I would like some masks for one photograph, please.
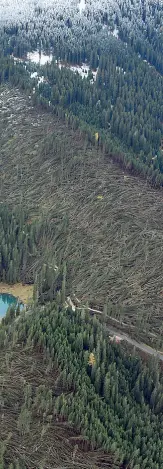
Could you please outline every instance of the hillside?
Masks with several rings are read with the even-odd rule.
[[[137,326],[139,336],[144,326],[146,339],[150,330],[161,336],[162,290],[163,286],[162,265],[162,193],[151,188],[142,181],[123,173],[111,160],[108,154],[101,153],[100,149],[91,146],[78,130],[74,130],[60,120],[38,108],[33,108],[28,97],[18,91],[6,87],[1,90],[1,186],[0,198],[1,203],[7,203],[10,207],[21,206],[29,210],[29,218],[37,223],[46,218],[48,226],[47,234],[39,263],[55,258],[55,263],[67,262],[66,294],[75,294],[84,302],[102,307],[108,303],[108,312],[131,326],[133,324]]]
[[[32,6],[31,1],[27,0],[23,6],[18,0],[13,14],[11,0],[5,8],[3,1],[0,9],[1,16],[0,33],[0,83],[8,82],[27,90],[31,90],[35,98],[35,102],[43,102],[55,109],[57,115],[68,114],[70,120],[74,119],[77,126],[84,124],[88,134],[92,137],[90,127],[94,127],[94,131],[98,132],[99,139],[108,151],[112,151],[120,165],[135,175],[141,175],[156,187],[163,186],[163,63],[162,59],[163,39],[162,29],[163,7],[161,2],[140,2],[102,1],[94,0],[90,2],[65,0],[55,2],[51,0],[45,3],[39,0]],[[38,55],[38,63],[44,63],[43,68],[29,62]],[[49,56],[48,62],[43,55],[44,51]]]
[[[54,468],[63,467],[67,469],[77,468],[92,469],[161,469],[163,460],[162,435],[162,422],[161,417],[163,408],[162,393],[162,374],[156,361],[152,359],[147,365],[139,359],[120,346],[110,342],[102,326],[96,318],[90,318],[86,311],[77,313],[58,304],[58,297],[55,303],[51,303],[44,307],[37,307],[20,316],[13,322],[13,314],[8,313],[0,328],[0,365],[1,371],[0,394],[0,415],[2,423],[0,427],[0,461],[3,469],[25,469],[29,467],[40,468]]]
[[[54,417],[52,408],[47,412],[46,416],[34,406],[39,394],[43,396],[44,391],[50,397],[54,387],[54,383],[59,373],[56,368],[48,372],[48,362],[44,360],[43,365],[43,354],[26,350],[21,347],[14,347],[13,350],[6,348],[5,351],[0,353],[0,359],[1,375],[4,381],[4,387],[1,391],[1,406],[0,415],[1,419],[0,436],[1,443],[0,452],[0,459],[2,462],[2,455],[4,451],[5,464],[4,468],[21,469],[28,467],[43,467],[54,468],[63,467],[67,469],[80,469],[111,468],[113,459],[111,455],[105,455],[102,451],[98,453],[88,448],[84,450],[84,443],[82,449],[82,442],[85,438],[78,438],[78,432],[75,432],[71,425]],[[33,414],[29,424],[30,433],[23,425],[23,420],[25,426],[28,425],[25,413],[23,419],[23,406],[26,398],[25,395],[32,387],[33,401]],[[113,467],[117,468],[120,466],[116,465]]]
[[[162,304],[163,298],[163,54],[163,2],[150,0],[37,0],[11,1],[1,0],[0,5],[0,284],[1,300],[5,306],[0,312],[0,469],[163,469],[163,378],[162,374],[163,346]],[[8,300],[16,302],[7,310]]]

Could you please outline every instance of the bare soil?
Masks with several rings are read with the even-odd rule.
[[[28,304],[29,300],[31,300],[33,297],[33,285],[24,285],[20,283],[15,284],[11,285],[6,283],[1,282],[0,285],[0,293],[6,293],[11,294],[19,299],[24,304]]]

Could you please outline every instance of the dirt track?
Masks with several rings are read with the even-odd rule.
[[[111,336],[116,336],[121,340],[125,341],[137,349],[142,351],[143,352],[156,357],[160,360],[163,361],[163,353],[158,351],[155,349],[141,342],[137,342],[136,340],[131,338],[128,334],[120,332],[117,329],[107,325],[107,330],[113,335]],[[89,311],[98,315],[102,315],[103,313],[102,311],[94,309],[88,308]],[[76,307],[70,297],[68,297],[67,300],[67,301],[74,311]],[[116,321],[117,323],[119,322],[117,321]]]
[[[138,349],[148,354],[155,356],[160,360],[163,361],[163,354],[158,351],[155,349],[145,344],[140,342],[140,343],[128,336],[127,334],[123,333],[120,332],[110,326],[107,326],[108,331],[112,334],[115,335],[117,335],[120,339],[125,341],[137,349]]]

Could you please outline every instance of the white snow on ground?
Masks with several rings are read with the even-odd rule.
[[[14,60],[14,62],[18,62],[22,63],[25,61],[23,59],[16,57],[13,56],[13,54],[9,56],[12,57]]]
[[[27,54],[27,60],[28,60],[34,63],[41,65],[45,65],[46,63],[50,63],[52,60],[53,56],[51,55],[49,55],[49,56],[42,53],[43,54],[39,54],[39,51],[33,51],[35,52],[31,52]]]
[[[81,75],[82,78],[87,78],[89,72],[90,70],[93,76],[93,83],[96,79],[96,78],[98,70],[94,71],[90,69],[89,65],[84,63],[81,66],[77,65],[68,65],[63,63],[59,61],[58,63],[56,60],[56,63],[58,66],[60,70],[62,67],[66,67],[73,71],[74,73],[78,73],[77,72]]]
[[[83,63],[81,66],[77,65],[76,66],[74,65],[66,64],[60,61],[56,60],[56,64],[59,68],[60,69],[63,67],[67,67],[75,73],[79,73],[82,78],[87,78],[88,76],[89,71],[91,71],[92,75],[90,82],[92,85],[96,80],[98,70],[91,70],[88,64]],[[42,66],[46,64],[51,62],[53,57],[52,55],[49,56],[43,53],[40,55],[38,50],[34,51],[27,54],[27,59],[24,64],[24,65],[26,69],[26,64],[28,64],[28,62],[32,62],[34,64]],[[37,87],[40,83],[43,83],[45,79],[44,76],[38,76],[38,72],[37,71],[33,71],[30,75],[31,78],[35,78],[38,79],[38,83]],[[25,61],[14,56],[14,62],[23,62]]]
[[[31,73],[30,77],[31,75],[31,78],[37,78],[38,74],[37,72],[32,72],[34,73]]]
[[[80,0],[79,7],[79,11],[81,15],[82,11],[84,11],[86,7],[86,5],[85,0]]]
[[[43,82],[47,83],[44,76],[38,76],[38,73],[36,72],[34,72],[30,74],[31,78],[36,78],[37,80],[37,87],[38,87],[40,83],[45,83]],[[33,89],[33,93],[35,93],[35,86]]]
[[[38,77],[38,82],[37,86],[39,86],[39,84],[44,82],[45,80],[44,76],[40,76],[42,77]]]
[[[87,78],[89,72],[90,70],[93,76],[93,81],[97,80],[96,79],[97,73],[97,69],[96,71],[92,71],[89,66],[89,65],[83,63],[82,66],[75,66],[69,65],[69,67],[74,73],[78,72],[81,76],[83,78]]]
[[[117,28],[115,27],[112,33],[112,35],[118,39],[119,35],[118,37],[119,33],[119,32]]]

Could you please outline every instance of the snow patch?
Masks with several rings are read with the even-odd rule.
[[[61,70],[62,67],[68,68],[74,72],[75,73],[79,73],[79,75],[83,78],[87,78],[90,71],[92,73],[93,77],[93,79],[89,81],[92,82],[96,81],[97,73],[98,73],[98,69],[96,70],[91,70],[89,65],[84,63],[83,62],[81,66],[77,65],[76,66],[74,65],[66,64],[60,61],[56,62],[56,63],[60,70]]]
[[[109,30],[111,31],[108,31],[108,35],[111,35],[118,39],[119,39],[119,31],[115,25],[115,27],[113,31]]]
[[[47,63],[51,63],[53,57],[51,53],[49,56],[43,53],[40,54],[38,50],[36,50],[36,51],[28,53],[27,54],[27,60],[33,63],[35,63],[41,65],[45,65]]]
[[[119,30],[115,27],[112,33],[112,35],[118,39],[119,35]]]
[[[37,86],[39,86],[39,84],[44,82],[45,81],[45,77],[43,76],[39,77],[38,78],[38,82]]]
[[[34,73],[31,73],[30,77],[31,75],[31,78],[36,78],[38,76],[37,72],[32,72]]]
[[[86,7],[86,5],[85,0],[80,0],[79,5],[78,4],[80,14],[81,16],[82,11],[84,11]]]

